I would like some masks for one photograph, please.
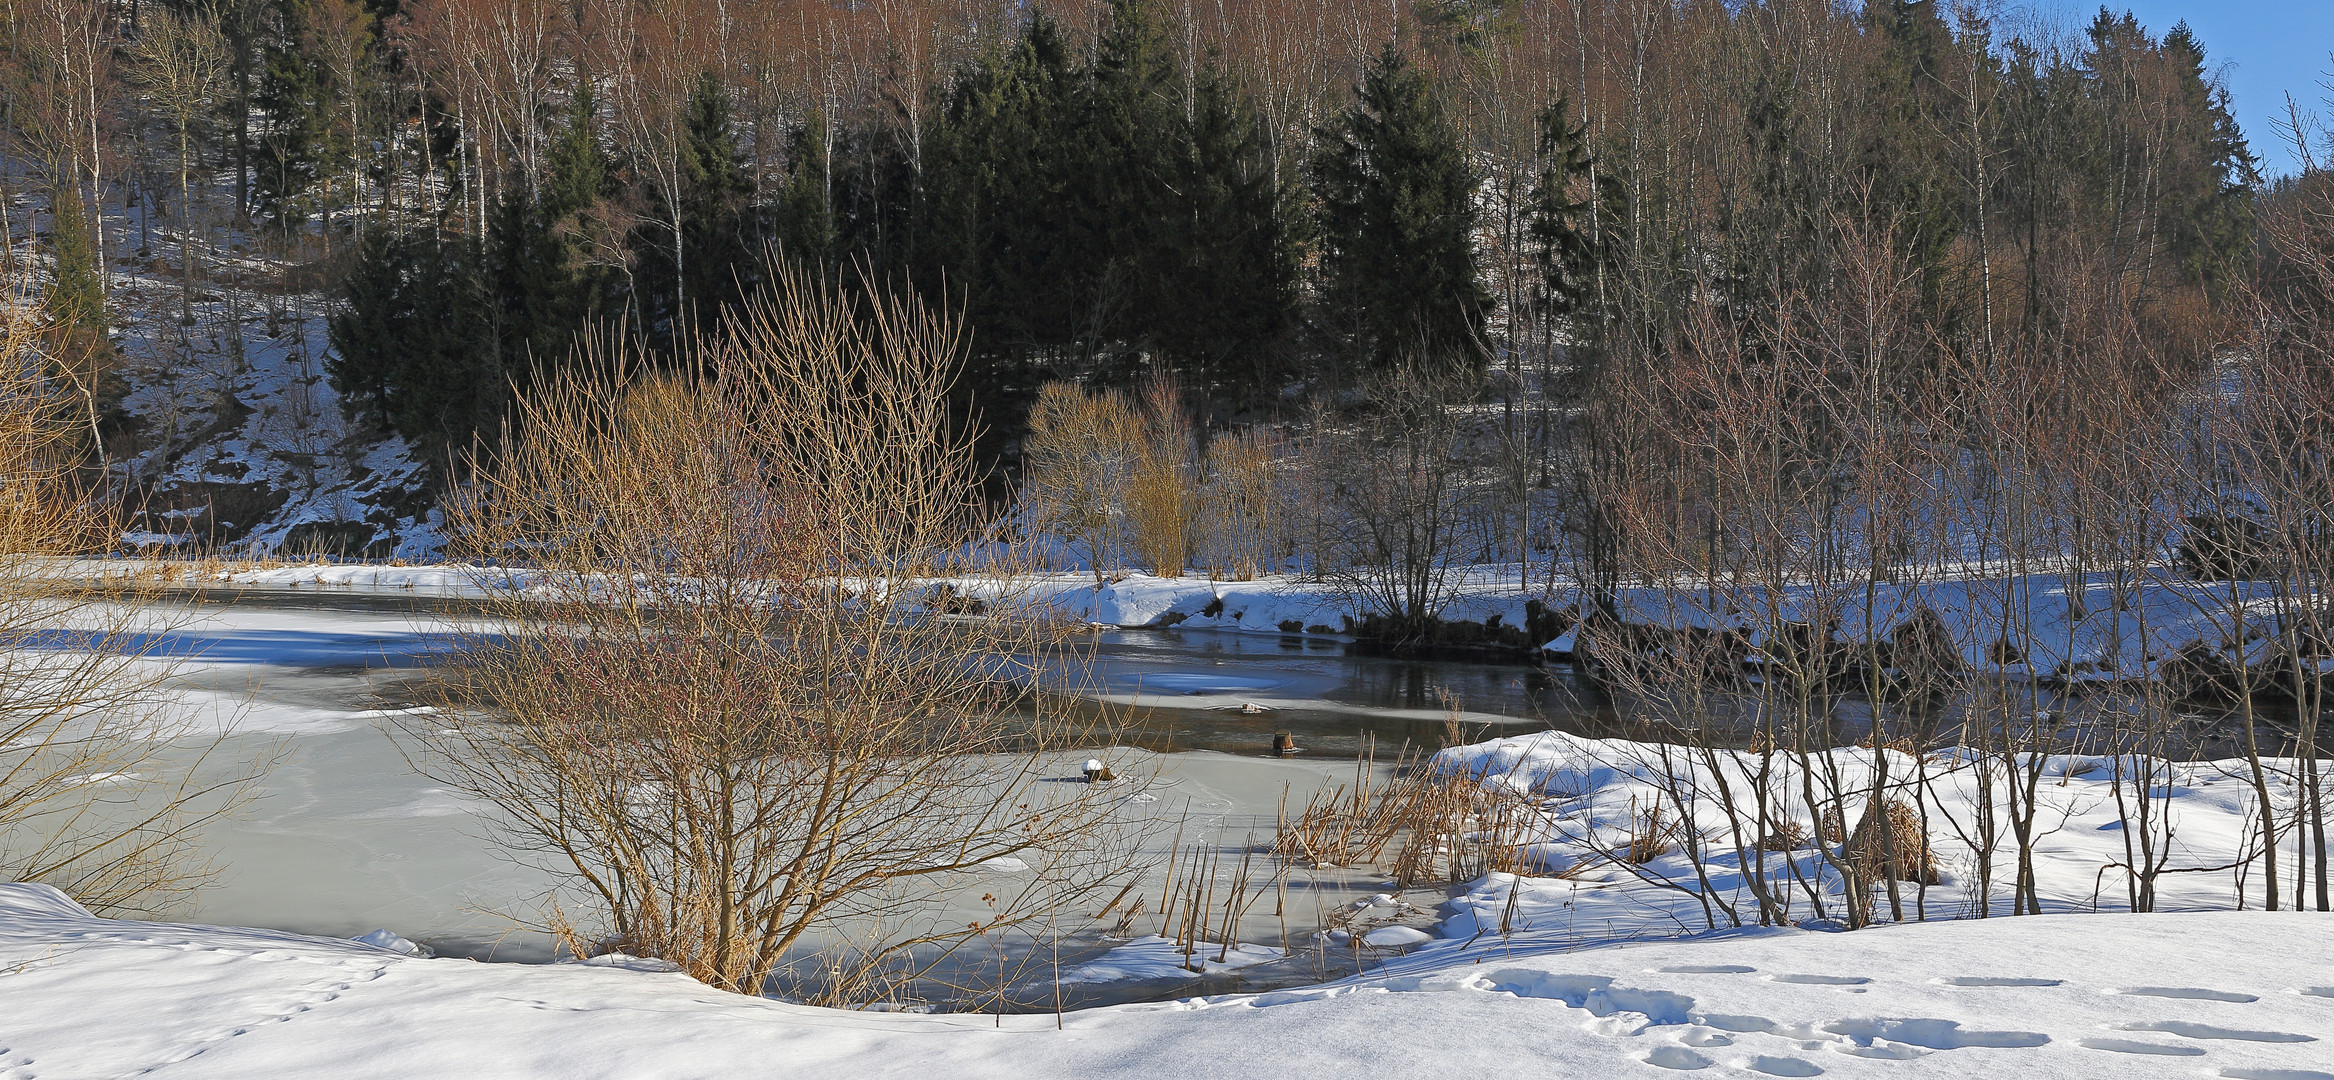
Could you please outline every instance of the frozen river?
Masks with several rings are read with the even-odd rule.
[[[397,711],[411,705],[417,668],[451,646],[446,631],[461,614],[393,594],[264,592],[206,605],[159,640],[157,652],[177,662],[175,681],[206,722],[233,725],[228,748],[239,758],[281,754],[247,813],[208,834],[224,876],[183,918],[348,937],[385,927],[447,955],[538,961],[550,955],[548,939],[522,926],[550,894],[551,880],[501,858],[485,840],[480,810],[412,769],[389,732]],[[1097,644],[1093,692],[1138,706],[1132,747],[1114,754],[1156,756],[1153,812],[1183,827],[1185,843],[1215,843],[1229,850],[1271,840],[1284,797],[1299,807],[1318,789],[1354,779],[1354,754],[1373,738],[1387,760],[1403,742],[1438,744],[1446,736],[1445,693],[1466,709],[1470,737],[1537,729],[1554,716],[1594,723],[1561,677],[1513,666],[1405,662],[1349,656],[1331,641],[1210,633],[1108,632]],[[1348,874],[1306,875],[1295,882],[1283,917],[1267,901],[1243,927],[1243,939],[1270,941],[1317,926],[1319,912],[1380,888],[1380,882]],[[1291,759],[1270,756],[1271,735],[1290,730],[1307,751]]]

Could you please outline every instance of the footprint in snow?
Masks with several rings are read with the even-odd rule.
[[[1869,984],[1872,980],[1864,977],[1809,974],[1779,974],[1769,976],[1770,981],[1791,984],[1839,986],[1845,987]]]
[[[1741,1015],[1715,1014],[1702,1014],[1696,1018],[1699,1023],[1707,1027],[1738,1033],[1776,1033],[1777,1026],[1774,1021],[1764,1017]]]
[[[1711,1059],[1684,1047],[1666,1046],[1652,1051],[1643,1059],[1649,1064],[1668,1069],[1684,1071],[1705,1069],[1715,1064]]]
[[[2003,1048],[2022,1048],[2040,1046],[2051,1042],[2049,1036],[2040,1032],[1964,1030],[1957,1021],[1927,1018],[1853,1018],[1825,1024],[1822,1030],[1848,1038],[1859,1047],[1876,1046],[1885,1042],[1930,1050],[1948,1050],[1972,1047]]]
[[[1765,1055],[1759,1055],[1737,1062],[1738,1066],[1747,1070],[1765,1075],[1781,1077],[1810,1077],[1822,1075],[1825,1070],[1810,1062],[1792,1057]]]
[[[1974,976],[1970,977],[1954,977],[1935,980],[1942,985],[1967,988],[1994,988],[2053,987],[2063,985],[2062,980],[2039,978]]]
[[[2200,1048],[2160,1044],[2130,1040],[2107,1038],[2086,1038],[2077,1040],[2077,1045],[2088,1049],[2135,1055],[2176,1056],[2201,1056],[2205,1051]]]
[[[1716,965],[1682,965],[1661,967],[1652,970],[1659,973],[1676,974],[1744,974],[1756,972],[1756,968],[1743,965],[1720,964]]]
[[[2255,995],[2198,988],[2166,987],[2152,987],[2143,986],[2107,990],[2112,994],[2192,1000],[2206,1000],[2237,1003],[2250,1003],[2260,1000]]]
[[[2315,1037],[2303,1034],[2282,1032],[2241,1030],[2188,1021],[2167,1020],[2123,1025],[2118,1030],[2163,1032],[2191,1039],[2206,1040],[2225,1040],[2276,1043],[2292,1043],[2316,1041]]]

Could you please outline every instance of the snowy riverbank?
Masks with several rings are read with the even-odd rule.
[[[2057,573],[1998,574],[1973,564],[1923,580],[1838,590],[1793,585],[1774,595],[1733,586],[1625,587],[1615,597],[1623,624],[1666,634],[1705,635],[1718,642],[1711,653],[1759,666],[1770,635],[1801,626],[1829,624],[1834,641],[1851,646],[1877,641],[1886,649],[1919,648],[1963,672],[2063,684],[2220,675],[2241,666],[2265,673],[2291,668],[2281,654],[2280,611],[2293,606],[2268,583],[2193,581],[2167,568],[2134,581]],[[933,581],[949,606],[973,600],[1042,603],[1094,626],[1347,636],[1369,616],[1368,603],[1348,585],[1281,574],[1244,581],[1117,572],[1098,583],[1089,572],[1053,572],[998,579],[967,577]],[[457,599],[525,589],[526,573],[465,565],[341,562],[133,561],[83,563],[89,573],[150,570],[177,584],[263,591],[330,591]],[[1623,647],[1625,633],[1600,642],[1583,638],[1575,624],[1584,604],[1578,589],[1560,582],[1551,588],[1539,566],[1526,584],[1521,566],[1487,565],[1453,570],[1438,610],[1444,622],[1476,627],[1482,640],[1509,638],[1557,656]],[[2302,664],[2334,672],[2334,655],[2304,634]],[[1559,628],[1546,642],[1522,636],[1534,626]]]
[[[1661,1075],[1652,1069],[1713,1069],[1712,1075],[2079,1077],[2187,1075],[2280,1080],[2325,1080],[2334,1062],[2334,916],[2243,913],[2039,917],[1894,926],[1850,934],[1772,931],[1561,952],[1519,942],[1425,950],[1367,976],[1317,988],[1070,1013],[1002,1018],[833,1012],[726,994],[644,964],[507,965],[415,958],[357,943],[252,930],[96,919],[41,887],[0,886],[0,1077],[61,1079],[146,1073],[192,1078],[277,1076],[688,1077],[761,1074],[778,1065],[794,1077],[1215,1077],[1512,1075]]]

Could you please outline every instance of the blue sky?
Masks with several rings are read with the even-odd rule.
[[[2326,104],[2330,52],[2334,52],[2334,0],[2111,0],[2104,5],[2114,11],[2130,11],[2157,37],[2185,19],[2206,48],[2208,65],[2216,68],[2232,92],[2236,116],[2269,175],[2294,171],[2298,164],[2278,133],[2287,93],[2325,119],[2334,120],[2334,107]],[[2101,5],[2099,0],[2045,0],[2038,7],[2059,9],[2078,23],[2087,22]]]

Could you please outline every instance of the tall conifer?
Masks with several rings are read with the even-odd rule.
[[[1345,342],[1356,359],[1379,368],[1407,362],[1478,364],[1482,358],[1482,331],[1489,299],[1479,280],[1472,235],[1477,220],[1475,172],[1429,77],[1389,43],[1369,67],[1350,106],[1319,135],[1320,146],[1310,166],[1320,217],[1320,250],[1329,333]]]

